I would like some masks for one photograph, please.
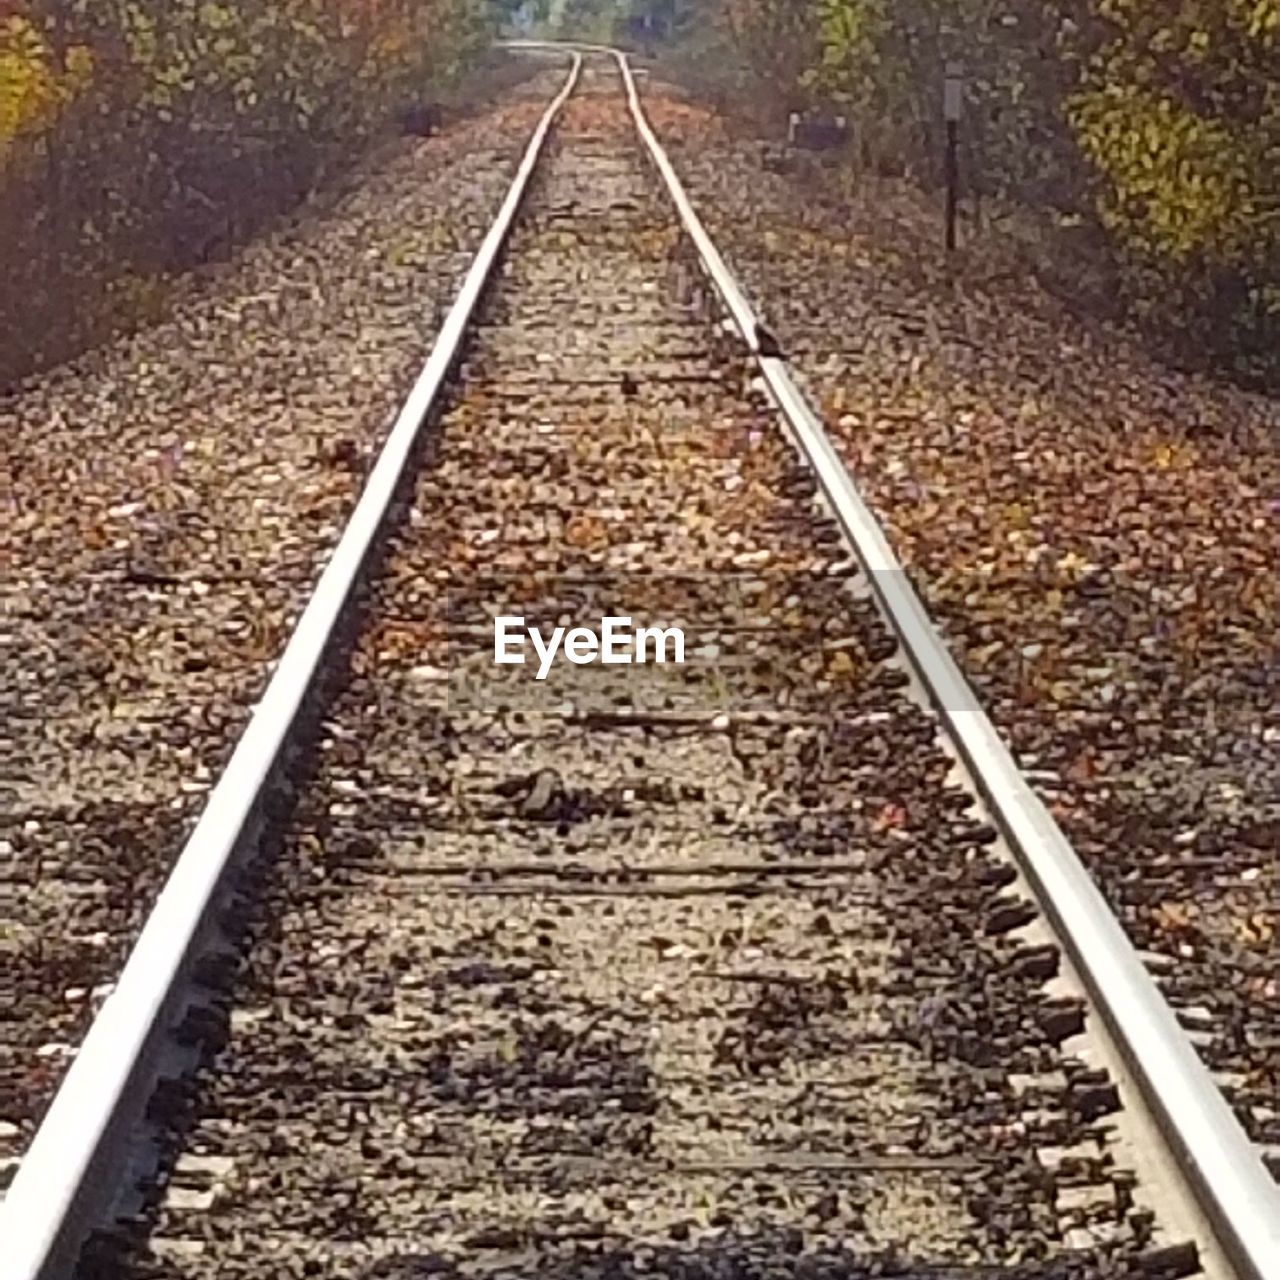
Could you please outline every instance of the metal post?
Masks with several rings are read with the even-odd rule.
[[[959,63],[951,62],[946,65],[943,110],[946,129],[945,179],[946,183],[946,225],[945,244],[948,252],[954,252],[957,247],[957,227],[959,184],[959,160],[958,156],[959,126],[963,109],[963,70]]]

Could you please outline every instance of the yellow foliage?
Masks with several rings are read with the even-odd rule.
[[[213,129],[233,127],[233,117],[251,116],[263,129],[281,131],[308,127],[323,110],[327,129],[359,130],[403,100],[428,71],[445,73],[489,39],[488,0],[188,0],[94,0],[92,18],[82,29],[124,55],[111,61],[110,101],[136,107],[133,119],[188,120]],[[36,135],[54,125],[61,107],[93,82],[94,63],[90,48],[72,38],[60,61],[50,56],[49,38],[35,22],[15,16],[0,20],[0,153],[19,134]],[[60,21],[74,24],[76,9]]]
[[[28,21],[15,14],[0,26],[0,155],[19,136],[40,131],[55,117],[59,110],[87,86],[93,75],[93,59],[90,51],[82,45],[75,45],[67,52],[65,70],[61,76],[55,74],[49,49],[40,32]]]
[[[1250,38],[1274,44],[1280,34],[1280,0],[1227,0],[1227,7],[1234,21],[1244,28]]]
[[[1197,115],[1182,103],[1134,84],[1109,84],[1077,94],[1070,109],[1082,151],[1110,180],[1102,211],[1108,224],[1150,251],[1180,262],[1199,254],[1227,263],[1247,254],[1254,239],[1254,207],[1250,197],[1251,158],[1245,139],[1222,122]]]
[[[855,101],[867,97],[871,83],[871,76],[878,62],[877,49],[888,23],[885,0],[820,0],[817,10],[821,43],[821,61],[811,80],[844,100]]]

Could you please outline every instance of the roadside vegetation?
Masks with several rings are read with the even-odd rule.
[[[81,348],[121,323],[149,319],[159,308],[165,274],[225,255],[270,217],[297,204],[401,111],[426,95],[437,95],[490,44],[496,13],[487,0],[0,0],[0,377],[0,385]]]
[[[1204,356],[1248,381],[1280,386],[1280,0],[784,0],[617,0],[613,29],[621,39],[664,40],[686,60],[782,122],[792,108],[845,113],[856,125],[850,168],[910,176],[931,186],[941,180],[943,75],[947,62],[962,63],[967,113],[960,133],[967,206],[1006,230],[1017,220],[1009,210],[1036,214],[1039,263],[1048,277],[1095,307],[1118,301],[1174,354]],[[586,10],[600,9],[599,0],[576,0]]]
[[[501,31],[615,41],[663,57],[720,98],[730,94],[781,129],[791,109],[838,112],[853,121],[854,142],[843,158],[851,183],[864,175],[907,176],[930,187],[941,181],[943,73],[951,60],[964,66],[966,107],[960,145],[968,232],[1017,238],[1044,280],[1085,308],[1136,319],[1174,357],[1203,361],[1255,385],[1280,387],[1280,0],[243,0],[0,0],[0,385],[79,349],[121,321],[146,320],[159,309],[166,273],[223,256],[271,217],[295,205],[413,100],[439,97]]]

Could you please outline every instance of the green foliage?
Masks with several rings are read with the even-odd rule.
[[[1091,28],[1093,39],[1079,41],[1082,65],[1079,87],[1069,102],[1070,116],[1079,145],[1103,178],[1102,215],[1139,252],[1180,264],[1197,262],[1217,266],[1259,264],[1276,251],[1280,182],[1275,163],[1280,154],[1280,77],[1275,38],[1280,29],[1280,0],[1180,0],[1176,3],[1139,5],[1132,0],[1094,0],[1103,26]]]
[[[1075,142],[1093,169],[1097,213],[1126,256],[1140,309],[1158,320],[1174,300],[1179,323],[1195,343],[1244,357],[1255,370],[1275,358],[1280,319],[1280,0],[1079,0],[1061,49],[1076,69],[1076,82],[1065,107]]]
[[[727,25],[738,45],[745,65],[760,79],[794,101],[807,99],[809,81],[822,56],[819,30],[815,12],[810,4],[779,4],[772,0],[726,0]]]
[[[607,42],[614,37],[620,12],[619,0],[547,0],[543,22],[549,35],[555,38],[579,39],[589,41]]]
[[[1247,259],[1257,244],[1257,209],[1251,188],[1255,143],[1231,130],[1227,122],[1199,114],[1180,101],[1134,84],[1105,83],[1080,94],[1073,102],[1072,117],[1082,149],[1107,179],[1101,213],[1105,221],[1139,250],[1181,264],[1200,254],[1223,262]]]
[[[983,191],[1048,207],[1064,218],[1086,217],[1109,236],[1140,312],[1191,334],[1194,342],[1262,356],[1280,335],[1280,0],[846,0],[723,0],[729,29],[758,78],[784,97],[845,104],[856,112],[866,149],[904,158],[921,177],[936,178],[941,145],[940,99],[944,64],[957,58],[965,67],[968,103],[965,133],[971,182]]]
[[[821,55],[818,64],[806,78],[808,84],[823,89],[835,100],[850,104],[866,103],[874,97],[876,73],[881,69],[881,47],[890,26],[886,0],[818,0],[814,13]]]

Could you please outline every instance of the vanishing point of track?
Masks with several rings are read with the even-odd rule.
[[[1280,1276],[1280,1214],[1274,1185],[1055,825],[1018,774],[937,638],[871,516],[688,204],[646,118],[627,62],[597,49],[575,68],[537,130],[510,193],[244,737],[0,1207],[0,1276],[218,1276],[847,1275],[868,1269],[948,1275],[1192,1275],[1199,1261],[1254,1278]],[[521,616],[546,632],[619,614],[686,634],[686,665],[511,667],[494,665],[494,616]]]

